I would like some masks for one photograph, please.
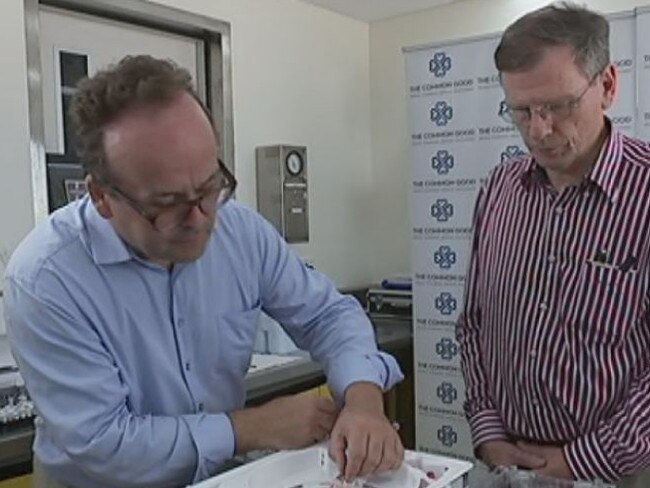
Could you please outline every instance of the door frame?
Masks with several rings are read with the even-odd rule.
[[[228,22],[141,0],[29,0],[23,0],[25,24],[27,71],[28,107],[30,138],[30,157],[33,198],[33,208],[36,224],[49,215],[42,90],[39,9],[41,5],[99,17],[191,37],[202,43],[197,50],[197,91],[211,111],[214,123],[219,130],[222,156],[225,163],[234,173],[234,128],[232,90],[231,47],[231,28]]]

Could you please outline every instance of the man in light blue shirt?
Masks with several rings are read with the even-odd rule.
[[[237,183],[218,158],[218,139],[205,111],[192,90],[189,74],[168,62],[137,55],[83,82],[73,105],[79,153],[86,170],[89,196],[56,212],[29,234],[13,255],[6,272],[6,318],[12,348],[38,412],[34,450],[47,475],[60,485],[79,487],[180,486],[209,477],[232,455],[259,448],[298,448],[330,437],[330,453],[347,477],[397,468],[403,459],[403,449],[396,432],[383,414],[382,392],[403,378],[394,358],[377,351],[371,324],[352,298],[341,296],[325,276],[305,267],[268,223],[254,212],[229,199]],[[258,407],[245,409],[244,377],[248,369],[261,309],[282,323],[296,343],[324,366],[330,387],[343,407],[339,410],[325,399],[304,395],[280,398]]]

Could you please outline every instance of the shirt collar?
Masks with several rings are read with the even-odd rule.
[[[118,235],[109,221],[100,215],[87,194],[84,198],[86,200],[82,205],[82,217],[85,222],[87,241],[94,262],[99,265],[108,264],[113,264],[127,261],[135,258],[135,254]]]
[[[597,186],[612,202],[616,198],[618,182],[618,172],[623,153],[623,135],[613,127],[610,120],[606,118],[606,123],[609,133],[592,168],[585,177],[585,180]],[[536,182],[548,182],[547,176],[543,168],[537,164],[532,156],[527,156],[524,162],[521,175],[522,183],[527,186]]]
[[[623,148],[624,144],[623,135],[612,127],[611,122],[607,119],[607,123],[610,133],[609,137],[603,145],[596,161],[590,172],[586,175],[586,179],[594,184],[602,190],[612,202],[615,201],[618,190],[618,186],[619,180],[618,176],[623,156]]]

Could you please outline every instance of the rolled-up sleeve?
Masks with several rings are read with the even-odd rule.
[[[324,367],[329,385],[337,399],[342,399],[347,387],[353,383],[363,381],[375,383],[385,392],[403,379],[403,375],[396,361],[391,355],[378,351],[372,325],[357,301],[352,297],[339,294],[330,279],[317,270],[307,267],[287,245],[269,223],[258,217],[256,224],[261,274],[260,283],[262,306],[266,312],[280,323],[300,348],[309,351],[313,358]]]

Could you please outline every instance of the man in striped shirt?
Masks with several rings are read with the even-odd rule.
[[[617,132],[605,114],[617,93],[617,73],[609,58],[609,26],[604,17],[573,4],[546,6],[519,19],[505,31],[494,57],[508,104],[504,116],[517,126],[531,154],[515,158],[494,169],[479,195],[475,213],[474,234],[465,305],[458,328],[467,393],[466,410],[477,455],[490,465],[518,465],[554,477],[585,480],[600,479],[627,487],[650,487],[650,479],[642,474],[650,465],[650,238],[650,146]]]

